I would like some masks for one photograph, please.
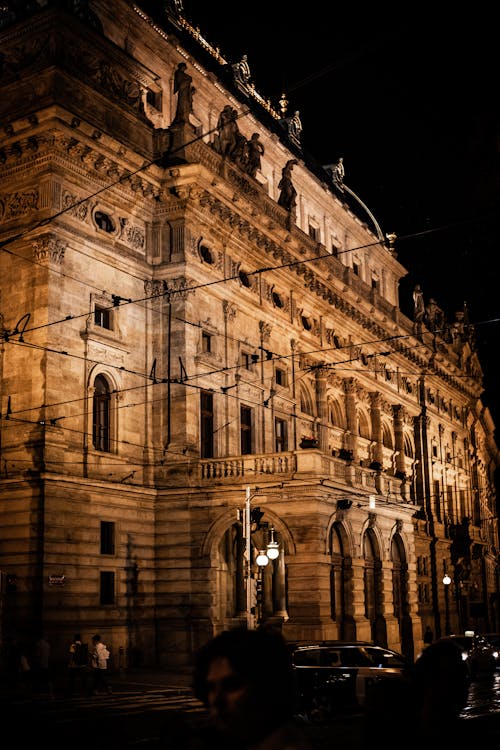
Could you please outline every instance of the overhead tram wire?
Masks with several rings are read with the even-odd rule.
[[[207,386],[201,386],[188,382],[189,378],[174,378],[169,381],[166,378],[154,379],[150,376],[148,377],[152,382],[126,388],[113,390],[114,394],[122,394],[135,390],[142,389],[157,385],[163,385],[168,383],[206,390]],[[83,401],[87,397],[83,397],[79,399],[73,399],[53,404],[44,404],[14,411],[10,409],[8,416],[4,417],[0,415],[0,419],[6,421],[18,414],[45,409],[51,409],[57,406],[62,406]],[[341,366],[351,362],[361,360],[361,355],[346,360],[342,360],[338,362],[324,363],[319,363],[308,368],[309,372],[318,367],[335,368],[338,370],[347,370]],[[203,373],[197,373],[190,378],[193,379],[226,373],[230,370],[237,370],[241,369],[241,364],[238,364]],[[43,422],[49,424],[53,424],[63,419],[70,419],[77,418],[84,413],[78,413],[76,414],[66,415],[39,420],[34,420],[31,424],[39,424]],[[356,348],[362,345],[357,345],[350,343],[342,347],[332,347],[325,350],[311,350],[307,352],[301,352],[301,356],[308,356],[333,350],[347,349]],[[293,353],[285,355],[277,355],[273,354],[272,360],[265,359],[257,360],[263,362],[280,360],[289,358],[297,355]],[[143,405],[148,402],[143,401],[132,404],[125,404],[115,407],[117,409],[138,407]],[[395,351],[393,352],[380,352],[365,356],[372,358],[381,356],[386,357],[399,353]],[[226,395],[228,388],[221,385],[216,388],[208,388],[212,392],[216,394],[220,388],[220,392]],[[399,376],[411,375],[415,375],[414,371],[406,373],[400,370],[398,372]],[[476,376],[465,374],[459,377],[470,379],[474,379]],[[146,377],[144,374],[133,371],[125,371],[142,377]],[[419,348],[427,345],[422,343],[409,348]],[[300,379],[307,374],[307,370],[305,370],[296,380]],[[380,372],[381,374],[386,371],[383,369],[376,371],[372,369],[371,373]],[[254,406],[267,405],[259,402],[253,402]],[[438,376],[438,373],[427,373],[428,376]],[[383,340],[374,341],[366,343],[383,343]],[[348,368],[349,372],[357,371],[352,368]],[[161,398],[152,401],[161,401],[165,399]],[[235,397],[232,393],[227,395]],[[120,366],[118,369],[123,370]],[[499,318],[496,322],[500,322]]]

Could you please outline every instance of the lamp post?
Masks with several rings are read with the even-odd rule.
[[[274,527],[270,527],[267,545],[265,550],[260,550],[256,560],[258,568],[258,577],[256,582],[252,572],[252,514],[250,488],[247,486],[245,505],[242,516],[244,548],[244,573],[246,597],[246,615],[247,629],[255,629],[257,613],[257,625],[260,621],[262,616],[263,570],[270,560],[278,559],[280,553],[279,544],[276,540]]]
[[[449,605],[449,587],[451,583],[451,578],[446,572],[442,581],[444,586],[445,594],[445,635],[450,635],[450,628]]]

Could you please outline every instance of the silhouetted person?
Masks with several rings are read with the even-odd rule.
[[[80,633],[76,633],[69,649],[68,670],[68,695],[73,695],[76,689],[80,689],[82,694],[87,693],[88,689],[87,683],[89,678],[90,665],[89,661],[90,657],[87,644],[83,643],[81,637]]]
[[[275,631],[238,629],[223,632],[208,642],[197,654],[193,678],[194,695],[205,704],[209,712],[209,724],[193,735],[190,741],[180,745],[186,748],[243,750],[257,747],[261,750],[310,750],[310,745],[300,729],[293,721],[295,699],[293,674],[290,653],[281,634]],[[169,728],[178,738],[183,734],[177,725]],[[176,738],[169,746],[179,748]]]
[[[429,625],[427,625],[424,632],[423,639],[424,647],[428,646],[433,642],[434,638],[434,634],[432,630]]]
[[[372,686],[365,706],[364,719],[363,747],[373,747],[375,740],[385,738],[388,726],[394,736],[403,736],[406,749],[433,750],[449,746],[456,750],[470,745],[466,723],[459,721],[460,713],[467,703],[469,683],[468,669],[462,658],[461,649],[454,643],[444,640],[437,640],[424,649],[410,670],[400,678],[384,679]]]
[[[51,647],[49,642],[43,634],[41,634],[35,644],[33,659],[33,685],[35,690],[39,692],[46,692],[50,698],[54,697],[52,676],[51,671]]]
[[[107,680],[108,659],[110,655],[106,645],[102,642],[100,634],[97,634],[92,637],[92,647],[91,655],[92,675],[93,681],[91,694],[93,695],[101,691],[111,694],[112,690]]]

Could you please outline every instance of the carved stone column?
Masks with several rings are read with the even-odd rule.
[[[328,410],[326,393],[328,368],[318,368],[315,370],[316,380],[316,393],[319,421],[319,431],[318,435],[319,439],[319,445],[322,452],[328,452]]]
[[[395,405],[393,408],[393,414],[395,438],[395,449],[396,453],[395,470],[396,476],[403,476],[405,473],[404,437],[403,427],[405,412],[403,405]]]
[[[370,402],[371,406],[370,410],[371,414],[371,438],[373,442],[373,453],[372,457],[374,462],[379,463],[381,469],[383,466],[383,447],[382,436],[381,413],[381,397],[379,392],[370,392]]]
[[[344,388],[346,400],[346,414],[347,426],[349,434],[348,438],[349,444],[345,447],[352,452],[354,459],[357,453],[357,426],[356,403],[356,383],[354,379],[344,379]]]

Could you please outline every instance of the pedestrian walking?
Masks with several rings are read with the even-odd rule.
[[[33,657],[33,689],[37,692],[41,693],[46,692],[51,699],[54,699],[53,685],[50,660],[51,647],[49,642],[42,632],[36,642]]]
[[[72,696],[77,688],[77,686],[84,695],[88,692],[88,687],[87,682],[89,675],[90,668],[89,663],[89,654],[88,645],[82,642],[80,633],[75,633],[73,640],[69,649],[68,670],[68,695]]]
[[[107,680],[107,672],[110,653],[106,646],[102,641],[100,635],[97,634],[92,637],[92,643],[93,647],[91,652],[92,684],[91,694],[93,695],[101,691],[111,694],[112,690]]]
[[[430,626],[428,625],[427,625],[424,632],[423,638],[424,648],[428,646],[433,642],[434,638],[434,634]]]

